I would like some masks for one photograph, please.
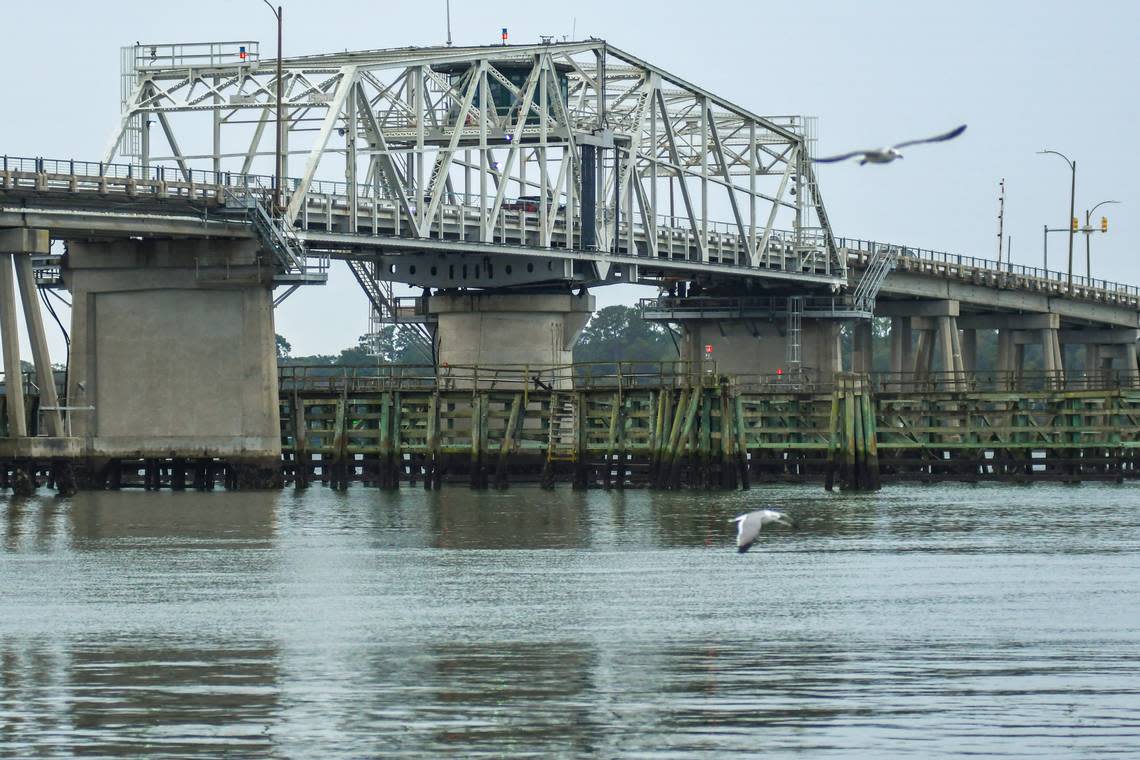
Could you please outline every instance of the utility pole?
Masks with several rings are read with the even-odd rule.
[[[1090,209],[1086,210],[1086,223],[1083,231],[1086,238],[1086,278],[1091,279],[1091,245],[1090,241],[1091,235],[1094,230],[1091,225],[1091,216],[1094,211],[1102,205],[1113,204],[1119,204],[1121,201],[1113,200],[1106,200],[1098,203]],[[1102,217],[1101,232],[1107,232],[1107,218]]]
[[[282,41],[283,13],[280,5],[275,8],[268,0],[262,0],[275,15],[277,20],[276,96],[276,104],[275,109],[276,115],[275,166],[273,196],[273,205],[275,213],[280,213],[282,208],[281,193],[283,166],[282,145],[283,141],[282,100],[282,92],[284,87],[282,69]]]
[[[1037,152],[1040,154],[1054,154],[1059,156],[1070,166],[1071,172],[1070,215],[1068,257],[1068,287],[1071,291],[1072,286],[1073,264],[1073,246],[1075,230],[1075,185],[1076,161],[1070,159],[1062,153],[1053,150],[1045,149]]]

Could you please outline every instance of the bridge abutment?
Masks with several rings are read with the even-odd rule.
[[[119,240],[112,242],[70,242],[63,272],[64,281],[72,296],[72,319],[68,390],[72,432],[84,440],[87,455],[95,460],[131,458],[217,457],[236,465],[277,467],[281,452],[272,294],[272,271],[259,263],[257,244],[251,240]]]

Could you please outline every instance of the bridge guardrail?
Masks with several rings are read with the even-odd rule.
[[[895,246],[891,244],[852,238],[836,237],[838,247],[854,254],[862,261],[877,249],[885,246],[898,248],[900,259],[923,261],[945,266],[964,267],[1017,276],[1059,284],[1068,289],[1068,275],[1062,272],[1007,262],[1000,262],[990,259],[906,246]],[[1074,288],[1111,292],[1140,298],[1140,287],[1096,278],[1090,278],[1074,274],[1072,280]]]
[[[514,391],[564,389],[658,387],[683,387],[714,385],[721,381],[713,361],[645,360],[641,361],[585,362],[565,365],[507,364],[490,367],[441,364],[437,367],[427,364],[318,365],[280,364],[278,368],[279,385],[283,393],[295,391],[341,393],[418,388],[437,388],[441,390],[480,388]]]

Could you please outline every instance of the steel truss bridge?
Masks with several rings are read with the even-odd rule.
[[[715,304],[715,310],[779,309],[784,297],[804,297],[814,313],[842,318],[871,316],[880,287],[889,294],[891,269],[1138,309],[1136,287],[1075,277],[1071,288],[1058,273],[894,245],[835,237],[811,165],[812,119],[760,116],[600,40],[539,45],[392,49],[287,58],[280,78],[255,41],[130,46],[122,50],[122,117],[100,162],[0,157],[0,225],[42,227],[66,235],[257,236],[276,267],[284,298],[302,283],[324,282],[330,258],[346,260],[371,301],[374,321],[418,321],[416,304],[392,297],[392,281],[430,288],[525,288],[629,282],[667,287],[680,282],[747,284],[748,297]],[[273,178],[277,97],[281,97],[282,181]],[[50,261],[44,261],[40,279],[51,280]],[[710,302],[691,302],[689,308],[711,309]]]

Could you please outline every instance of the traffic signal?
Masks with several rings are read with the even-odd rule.
[[[1074,233],[1079,230],[1079,222],[1077,218],[1073,217],[1071,221],[1071,229]]]
[[[1108,222],[1107,217],[1102,216],[1100,222],[1100,228],[1102,232],[1108,232]]]

